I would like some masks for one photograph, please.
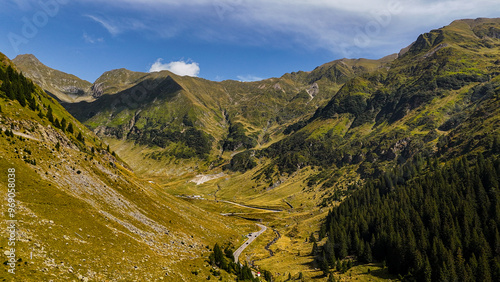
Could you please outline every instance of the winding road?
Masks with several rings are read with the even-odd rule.
[[[239,257],[244,250],[258,237],[267,230],[267,227],[261,224],[255,224],[261,228],[261,230],[256,232],[251,233],[247,235],[248,239],[233,253],[235,263],[239,263]],[[272,212],[281,212],[284,210],[278,209],[273,209],[257,207],[249,206],[225,200],[210,200],[217,202],[222,202],[230,204],[241,207]],[[273,230],[277,233],[277,237],[265,247],[270,253],[272,257],[274,253],[268,248],[277,241],[281,236],[277,230]],[[203,198],[195,198],[187,196],[181,195],[176,195],[176,197],[191,199],[204,200],[208,200]],[[221,214],[226,216],[229,215],[234,215],[237,213],[231,213],[227,214]],[[287,203],[290,207],[292,206],[288,203]]]
[[[267,227],[263,225],[259,224],[257,224],[261,229],[260,231],[251,233],[248,235],[249,239],[238,248],[233,254],[235,261],[235,263],[239,263],[239,257],[246,247],[247,247],[259,236],[267,230]]]
[[[273,209],[265,208],[250,206],[245,205],[236,203],[234,202],[223,200],[219,200],[216,202],[222,202],[230,204],[241,207],[265,211],[278,213],[276,212],[281,212],[284,210],[278,209]]]

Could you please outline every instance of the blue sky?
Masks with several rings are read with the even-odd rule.
[[[38,57],[43,63],[53,68],[76,75],[91,82],[95,81],[103,72],[119,68],[145,72],[167,69],[182,75],[197,76],[211,80],[231,79],[248,81],[280,76],[288,72],[303,70],[309,71],[322,64],[339,58],[379,58],[398,51],[416,39],[419,34],[448,24],[456,18],[500,17],[500,0],[448,0],[442,1],[420,0],[370,0],[211,0],[112,0],[0,0],[0,51],[12,59],[19,54],[31,53]]]

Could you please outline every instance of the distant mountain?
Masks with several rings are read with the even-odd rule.
[[[12,60],[12,61],[23,74],[32,80],[50,94],[62,102],[73,102],[85,100],[91,100],[93,95],[91,89],[92,84],[73,75],[58,71],[44,65],[33,55],[19,55]]]
[[[126,69],[119,69],[106,72],[98,78],[92,86],[94,98],[98,98],[103,95],[110,94],[115,94],[122,91],[132,87],[140,82],[148,76],[148,73],[133,72]]]
[[[375,175],[384,166],[369,164],[374,160],[397,160],[401,155],[398,150],[412,152],[403,154],[407,158],[421,151],[411,147],[410,140],[423,143],[426,151],[436,150],[436,138],[446,136],[448,131],[456,127],[457,120],[467,120],[467,116],[473,114],[470,107],[483,100],[467,96],[471,90],[481,94],[481,87],[493,87],[498,68],[497,50],[498,40],[498,19],[457,20],[448,26],[423,34],[413,43],[399,53],[378,60],[356,59],[341,59],[322,65],[309,72],[300,71],[286,74],[281,77],[248,83],[233,81],[214,82],[198,78],[178,76],[170,72],[141,73],[120,69],[104,73],[92,86],[93,100],[64,104],[72,114],[100,136],[119,141],[121,150],[125,152],[138,145],[150,148],[147,154],[127,155],[127,161],[135,168],[141,168],[145,159],[157,161],[160,171],[163,164],[173,159],[198,160],[194,166],[201,170],[232,160],[236,168],[233,154],[251,149],[259,152],[256,157],[274,158],[279,172],[294,170],[305,165],[340,166],[356,164],[361,175]],[[44,80],[55,86],[62,80],[47,76]],[[455,104],[453,112],[448,106],[435,106],[438,101]],[[310,146],[318,141],[317,147]]]
[[[105,73],[90,87],[91,96],[81,102],[76,99],[64,105],[71,113],[101,136],[130,141],[130,146],[137,144],[158,148],[153,155],[127,159],[137,169],[142,159],[153,157],[157,160],[173,157],[184,159],[198,158],[205,160],[207,165],[223,155],[257,146],[264,146],[280,136],[285,127],[298,120],[311,115],[318,107],[323,106],[346,81],[355,76],[382,68],[393,60],[397,55],[393,55],[380,60],[352,59],[338,60],[321,66],[310,72],[299,72],[287,74],[280,78],[267,79],[259,82],[245,83],[234,81],[214,82],[199,78],[177,76],[171,72],[145,73],[134,72],[124,69],[113,70]],[[41,86],[48,92],[64,88],[65,74],[46,71],[37,71],[43,77]],[[19,66],[27,66],[26,73],[31,68],[25,63]],[[19,58],[14,62],[23,62]],[[44,69],[37,64],[38,69]]]

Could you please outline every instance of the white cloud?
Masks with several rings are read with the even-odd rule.
[[[144,30],[155,32],[156,36],[169,37],[179,34],[189,34],[206,40],[218,42],[228,42],[245,45],[277,46],[281,48],[327,49],[334,53],[350,57],[355,56],[368,50],[376,49],[385,50],[411,43],[419,34],[430,29],[446,25],[454,19],[484,17],[497,17],[500,9],[500,1],[496,0],[390,0],[308,0],[254,0],[250,1],[238,0],[120,0],[113,1],[95,0],[78,0],[82,2],[90,2],[132,11],[130,16],[141,21]],[[93,19],[100,23],[111,33],[118,33],[129,26],[128,21],[104,21],[100,18]]]
[[[115,36],[122,32],[119,27],[106,20],[100,18],[92,15],[86,15],[86,17],[87,17],[102,25],[111,35]]]
[[[104,42],[104,39],[102,38],[94,38],[94,37],[90,35],[85,32],[83,34],[83,38],[85,42],[91,44],[100,43]]]
[[[245,76],[240,75],[236,77],[238,78],[238,80],[242,82],[248,82],[259,81],[263,80],[263,78],[252,75],[243,75]]]
[[[186,62],[181,60],[179,61],[175,61],[167,63],[162,63],[163,59],[159,58],[150,68],[149,72],[159,72],[165,70],[170,71],[178,75],[183,76],[188,76],[197,77],[200,72],[200,68],[198,63],[194,62]]]

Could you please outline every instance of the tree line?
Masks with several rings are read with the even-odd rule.
[[[37,107],[36,101],[33,94],[36,88],[32,81],[28,79],[21,73],[16,72],[10,65],[6,69],[0,68],[0,81],[2,81],[0,88],[0,95],[11,100],[17,100],[23,108],[28,104],[31,109],[35,110]]]
[[[63,132],[67,132],[75,135],[78,141],[84,143],[85,140],[81,132],[76,133],[73,123],[67,121],[64,117],[60,119],[55,116],[50,105],[43,107],[47,109],[46,114],[36,101],[36,87],[34,83],[23,75],[15,70],[9,65],[5,69],[0,67],[0,79],[1,83],[0,88],[0,97],[13,101],[16,100],[23,107],[29,106],[32,111],[39,111],[38,115],[41,119],[45,118],[55,127],[62,130]]]
[[[315,251],[316,261],[325,268],[333,267],[339,259],[354,256],[359,263],[368,263],[373,261],[386,262],[389,272],[400,275],[410,281],[500,281],[500,195],[499,191],[500,159],[494,155],[485,157],[480,153],[476,159],[468,160],[464,157],[442,165],[435,159],[417,160],[397,168],[393,171],[385,173],[377,179],[369,182],[365,186],[354,193],[341,204],[330,211],[320,231],[320,237],[327,236],[326,243]]]

